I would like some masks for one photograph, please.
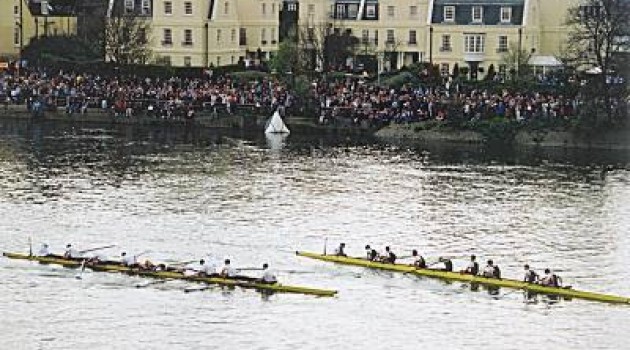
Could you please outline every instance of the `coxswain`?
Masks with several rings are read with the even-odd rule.
[[[555,274],[551,273],[551,269],[547,268],[544,270],[545,276],[540,279],[539,283],[544,286],[553,287],[561,287],[562,285],[562,279],[558,276]]]
[[[451,272],[453,271],[453,265],[451,260],[447,258],[441,257],[438,260],[438,262],[440,262],[444,264],[444,268],[441,269],[442,271]]]
[[[234,269],[231,265],[230,259],[225,259],[224,261],[224,265],[221,269],[220,274],[222,277],[234,277],[238,274],[236,274],[236,269]]]
[[[461,272],[464,274],[477,275],[479,272],[479,265],[476,261],[476,257],[475,255],[471,255],[470,260],[470,262],[466,269]]]
[[[51,255],[48,244],[44,243],[43,243],[37,254],[37,256],[42,257],[50,256]]]
[[[73,259],[80,258],[80,255],[78,251],[73,248],[71,244],[67,244],[66,247],[66,249],[63,255],[64,258],[69,259]]]
[[[413,266],[417,268],[426,268],[426,262],[424,258],[420,255],[416,249],[412,250],[412,258],[414,258]]]
[[[262,270],[263,272],[262,276],[260,280],[262,283],[273,284],[273,283],[277,283],[277,278],[273,271],[269,269],[268,263],[264,263],[263,266]]]
[[[335,249],[334,254],[334,255],[339,256],[343,256],[343,257],[347,256],[344,249],[345,249],[345,243],[340,243],[339,247]]]
[[[525,273],[524,274],[523,282],[531,283],[535,283],[539,280],[538,275],[534,270],[530,269],[530,265],[526,264],[524,266]]]
[[[485,267],[483,271],[482,276],[488,278],[500,278],[501,274],[500,273],[500,269],[496,266],[494,265],[493,260],[488,260],[487,262],[487,266]]]

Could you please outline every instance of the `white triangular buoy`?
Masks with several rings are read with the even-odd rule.
[[[265,133],[278,133],[289,134],[290,132],[286,125],[284,123],[278,111],[276,111],[271,118],[265,130]]]

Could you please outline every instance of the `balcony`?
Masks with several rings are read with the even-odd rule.
[[[464,52],[464,61],[469,62],[480,62],[484,61],[485,57],[485,53],[483,52]]]

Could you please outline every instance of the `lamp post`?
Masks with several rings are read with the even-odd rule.
[[[380,78],[381,73],[383,66],[384,51],[378,51],[377,54],[377,85],[380,86],[381,79]]]
[[[521,58],[522,42],[522,27],[519,27],[518,30],[518,49],[517,53],[516,72],[516,76],[519,77],[520,73],[520,69],[521,61],[520,63]]]
[[[433,32],[434,30],[432,26],[430,26],[429,31],[430,35],[429,40],[429,62],[432,67],[433,64]]]

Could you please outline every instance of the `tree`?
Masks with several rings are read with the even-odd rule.
[[[501,60],[501,64],[505,65],[507,71],[511,77],[512,80],[517,80],[521,77],[525,77],[530,75],[531,71],[530,67],[528,63],[531,57],[531,52],[518,47],[516,44],[512,44],[506,52],[502,55]]]
[[[610,120],[613,115],[614,100],[619,101],[623,100],[627,93],[613,84],[606,83],[607,77],[616,74],[623,65],[628,63],[623,59],[623,53],[630,51],[630,0],[584,0],[581,5],[570,8],[568,15],[567,24],[572,28],[568,38],[567,57],[567,63],[576,69],[589,70],[595,73],[587,86],[589,102],[594,104],[594,110],[604,109]]]
[[[149,41],[148,36],[150,29],[148,21],[133,14],[118,14],[106,19],[104,44],[105,48],[106,58],[111,61],[121,64],[142,64],[147,63],[151,55],[151,51],[148,46]]]
[[[488,68],[488,70],[485,79],[487,81],[494,81],[496,74],[495,68],[494,64],[491,64]]]
[[[287,72],[291,72],[294,74],[301,74],[303,71],[303,65],[304,61],[301,60],[301,54],[296,41],[291,33],[288,37],[279,44],[278,50],[271,59],[270,64],[271,69],[280,74],[284,74]]]

